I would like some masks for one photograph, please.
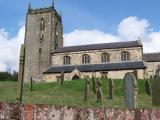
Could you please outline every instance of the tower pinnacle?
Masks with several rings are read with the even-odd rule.
[[[32,10],[31,9],[31,4],[29,3],[28,7],[28,11]]]
[[[52,6],[54,9],[54,0],[52,2]]]

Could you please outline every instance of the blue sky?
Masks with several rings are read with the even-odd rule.
[[[111,42],[128,41],[140,39],[142,41],[144,50],[145,53],[152,52],[160,52],[160,13],[159,15],[160,7],[160,0],[55,0],[55,7],[58,12],[62,12],[63,23],[64,31],[64,46],[87,44],[104,43]],[[0,52],[0,71],[9,71],[18,70],[20,46],[23,43],[25,30],[25,20],[29,2],[31,3],[32,8],[38,8],[50,6],[52,5],[52,0],[1,0],[0,5],[0,50],[3,52]]]
[[[98,29],[104,32],[108,32],[115,33],[116,29],[116,25],[124,18],[130,16],[136,16],[140,18],[144,18],[147,19],[155,30],[159,30],[160,28],[160,16],[158,13],[160,10],[160,1],[158,0],[55,0],[55,5],[57,9],[57,11],[62,11],[63,14],[64,32],[70,32],[74,30],[75,29]],[[16,34],[18,32],[18,28],[20,24],[25,22],[25,17],[29,1],[31,3],[33,8],[36,8],[43,7],[51,5],[52,1],[53,0],[1,0],[0,5],[0,27],[5,28],[12,36]]]

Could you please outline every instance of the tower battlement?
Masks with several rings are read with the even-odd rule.
[[[28,8],[28,13],[26,14],[40,14],[50,12],[54,12],[57,18],[61,21],[61,16],[56,10],[54,6],[54,2],[53,0],[52,6],[50,6],[42,8],[38,8],[34,9],[32,8],[30,2]]]

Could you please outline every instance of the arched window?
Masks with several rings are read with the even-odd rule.
[[[70,57],[68,56],[64,56],[64,62],[63,60],[64,65],[69,65],[70,63]]]
[[[101,57],[101,61],[104,62],[109,62],[110,60],[110,55],[107,53],[102,53]]]
[[[126,51],[123,51],[121,54],[121,60],[124,61],[129,61],[130,59],[130,53]]]
[[[82,63],[85,64],[90,63],[90,56],[86,54],[85,53],[82,57]]]
[[[41,17],[40,24],[40,31],[44,31],[45,29],[45,20],[42,18]]]

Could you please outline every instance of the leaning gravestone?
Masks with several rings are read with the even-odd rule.
[[[93,92],[96,94],[97,89],[96,91],[97,88],[95,87],[97,86],[96,83],[96,79],[93,75],[92,77],[92,81],[93,87]]]
[[[97,82],[97,102],[102,102],[103,97],[102,88],[101,89],[102,83],[100,79],[98,79]]]
[[[125,106],[129,108],[136,108],[137,106],[137,101],[138,103],[137,98],[137,87],[138,89],[137,85],[137,81],[135,75],[132,73],[126,73],[123,81],[124,93],[124,98]]]
[[[156,106],[159,106],[160,104],[160,77],[158,76],[153,80],[152,89],[152,104]]]
[[[145,82],[145,90],[148,95],[151,96],[151,88],[150,81],[147,79]]]
[[[89,77],[87,76],[85,76],[85,80],[84,87],[85,85],[84,90],[84,102],[88,102],[87,101],[89,98],[89,83],[90,85]]]
[[[112,79],[109,79],[109,99],[113,99],[114,93],[114,83]]]

